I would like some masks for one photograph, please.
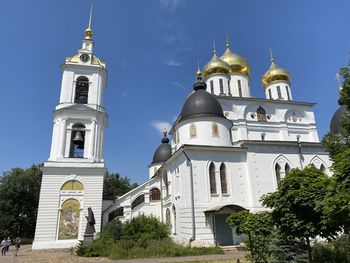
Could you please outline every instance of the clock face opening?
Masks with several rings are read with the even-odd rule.
[[[88,62],[90,60],[90,56],[87,54],[83,54],[80,56],[80,60],[84,63]]]

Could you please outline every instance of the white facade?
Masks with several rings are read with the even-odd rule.
[[[87,222],[86,217],[88,208],[91,207],[96,221],[95,228],[98,233],[101,229],[103,181],[106,171],[103,158],[103,144],[104,132],[107,125],[107,116],[103,104],[103,96],[107,78],[105,64],[93,54],[93,42],[88,33],[92,33],[91,29],[86,34],[82,47],[76,56],[66,59],[66,63],[62,65],[62,83],[59,104],[55,107],[51,149],[49,160],[44,164],[36,228],[35,237],[33,244],[33,249],[62,248],[68,248],[78,244],[78,240],[82,240]]]
[[[310,164],[330,175],[331,162],[319,139],[313,109],[314,103],[292,101],[290,83],[284,80],[271,82],[265,89],[271,89],[272,97],[267,95],[266,99],[255,98],[250,96],[249,78],[243,74],[234,74],[230,76],[220,73],[215,73],[206,77],[206,91],[213,95],[222,107],[222,116],[197,112],[184,118],[180,116],[170,131],[172,154],[160,165],[150,167],[149,180],[135,189],[116,199],[103,215],[104,224],[115,218],[125,221],[141,214],[152,215],[171,225],[171,235],[176,242],[193,246],[233,245],[241,243],[241,237],[236,235],[226,223],[226,218],[231,214],[243,209],[254,212],[267,209],[261,205],[260,199],[264,194],[275,191],[279,183],[291,169],[302,169]],[[238,94],[236,83],[239,77],[242,94]],[[220,89],[220,78],[223,84]],[[280,86],[280,92],[276,86]]]

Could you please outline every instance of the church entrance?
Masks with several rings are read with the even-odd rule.
[[[229,216],[233,213],[243,210],[243,208],[235,205],[227,205],[225,206],[215,207],[206,211],[207,216],[211,216],[213,234],[216,245],[221,246],[226,246],[239,245],[243,240],[242,236],[236,234],[235,230],[230,227],[226,221]]]

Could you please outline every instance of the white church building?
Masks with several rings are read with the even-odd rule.
[[[123,222],[141,214],[152,215],[171,225],[171,237],[178,243],[199,246],[232,245],[238,244],[242,241],[227,224],[225,219],[231,214],[244,209],[253,212],[265,210],[260,201],[262,195],[276,190],[279,183],[290,170],[312,165],[330,175],[331,164],[327,153],[319,140],[313,108],[314,103],[295,101],[292,96],[291,77],[286,70],[278,66],[271,55],[271,66],[261,78],[266,98],[255,98],[250,91],[250,68],[248,62],[241,56],[232,52],[227,40],[225,53],[219,57],[214,49],[213,57],[205,66],[202,71],[198,68],[193,89],[184,101],[183,108],[168,134],[165,132],[149,166],[149,179],[138,187],[112,201],[102,201],[103,179],[106,173],[103,156],[103,143],[104,131],[108,124],[106,112],[103,106],[103,96],[106,85],[106,64],[93,53],[92,31],[90,25],[78,54],[68,58],[62,66],[62,80],[60,100],[54,112],[54,122],[50,157],[44,164],[37,222],[33,249],[72,247],[82,240],[85,231],[87,210],[90,206],[95,216],[97,233],[110,221],[117,218]]]

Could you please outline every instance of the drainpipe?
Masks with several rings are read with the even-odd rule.
[[[164,184],[162,184],[163,178],[163,173],[161,170],[161,175],[159,176],[160,180],[161,197],[161,222],[163,222],[163,189],[162,185]]]
[[[297,139],[298,149],[300,164],[301,169],[303,169],[303,163],[302,158],[303,160],[302,151],[302,144],[300,140],[300,135],[297,135]]]
[[[192,235],[190,239],[189,240],[189,245],[191,246],[192,241],[194,241],[196,237],[195,224],[195,216],[194,199],[194,195],[193,178],[193,168],[192,163],[190,159],[184,150],[183,151],[183,152],[186,158],[190,165],[190,179],[191,197],[191,204],[192,222]]]

